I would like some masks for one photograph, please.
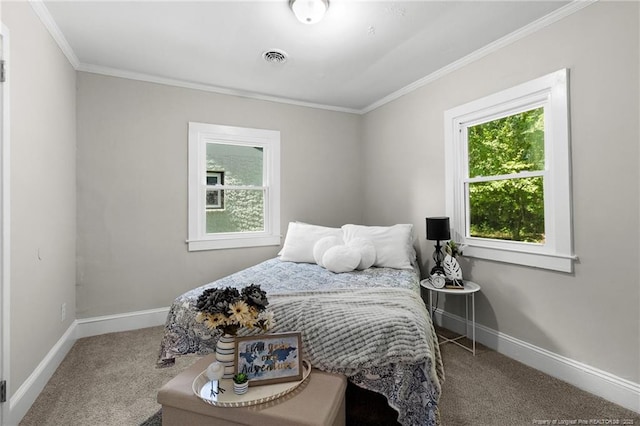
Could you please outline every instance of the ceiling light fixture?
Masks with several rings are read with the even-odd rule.
[[[298,20],[305,24],[314,24],[322,20],[329,6],[329,0],[290,0],[289,5]]]

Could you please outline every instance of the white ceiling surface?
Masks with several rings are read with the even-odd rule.
[[[296,20],[286,0],[240,1],[43,1],[46,8],[79,62],[77,69],[113,75],[129,74],[205,87],[210,90],[253,97],[272,98],[360,113],[388,96],[566,5],[568,1],[408,1],[404,2],[332,0],[324,19],[316,25],[305,25]],[[281,49],[290,56],[285,64],[266,63],[262,58],[263,51]]]

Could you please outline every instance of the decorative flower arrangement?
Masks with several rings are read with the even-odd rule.
[[[273,327],[275,323],[272,312],[266,310],[268,303],[266,292],[261,289],[259,285],[251,284],[240,291],[232,287],[207,289],[197,298],[196,307],[199,311],[196,317],[197,322],[202,323],[211,330],[218,329],[226,334],[235,335],[242,326],[250,329],[259,328],[265,331]]]

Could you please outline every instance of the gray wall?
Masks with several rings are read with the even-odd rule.
[[[75,318],[75,243],[76,229],[75,141],[75,81],[76,73],[31,8],[27,2],[3,2],[3,21],[10,31],[10,62],[9,66],[10,102],[10,147],[11,153],[10,198],[11,236],[10,266],[11,316],[9,397],[23,383],[68,328]],[[66,303],[66,321],[61,321],[61,303]]]
[[[281,131],[281,232],[285,234],[288,221],[297,220],[332,226],[361,221],[361,204],[360,116],[248,99],[79,72],[78,77],[78,143],[77,174],[78,218],[77,314],[81,318],[168,306],[174,298],[183,292],[276,255],[278,247],[188,252],[185,242],[187,235],[187,126],[189,121],[277,130]]]
[[[481,324],[550,351],[607,371],[636,383],[640,382],[639,253],[639,103],[639,4],[600,2],[577,13],[366,115],[363,124],[364,183],[375,182],[375,186],[365,184],[364,220],[368,224],[406,222],[417,224],[423,263],[429,259],[434,247],[425,240],[424,216],[445,214],[443,123],[443,113],[447,109],[566,67],[570,69],[574,228],[575,252],[580,258],[572,275],[479,260],[463,259],[464,276],[482,285],[482,292],[477,299],[477,318]],[[455,297],[444,301],[445,309],[463,315],[463,307]],[[385,194],[383,203],[379,194]]]

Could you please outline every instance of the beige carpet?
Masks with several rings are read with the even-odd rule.
[[[155,367],[163,327],[155,327],[134,331],[109,334],[80,339],[76,342],[51,379],[19,425],[47,426],[96,425],[138,425],[160,408],[156,400],[156,393],[159,388],[173,377],[178,369],[185,368],[196,360],[192,357],[184,357],[178,360],[175,368],[159,369]]]
[[[155,369],[155,361],[162,333],[161,326],[141,330],[97,336],[78,340],[23,420],[20,425],[54,426],[63,425],[139,425],[161,408],[156,401],[156,390],[179,371],[192,363],[196,358],[186,356],[178,360],[175,368]],[[640,415],[610,403],[520,364],[495,352],[480,347],[475,357],[455,345],[447,344],[442,347],[446,376],[440,406],[443,425],[531,425],[541,421],[577,421],[582,420],[615,421],[632,420],[634,425],[640,425]]]
[[[624,424],[623,419],[631,420],[633,425],[640,425],[640,415],[581,390],[493,351],[480,346],[474,358],[471,353],[451,344],[441,345],[446,377],[440,402],[440,409],[444,425],[524,425],[547,424],[580,424],[579,421],[585,421],[589,424]]]

